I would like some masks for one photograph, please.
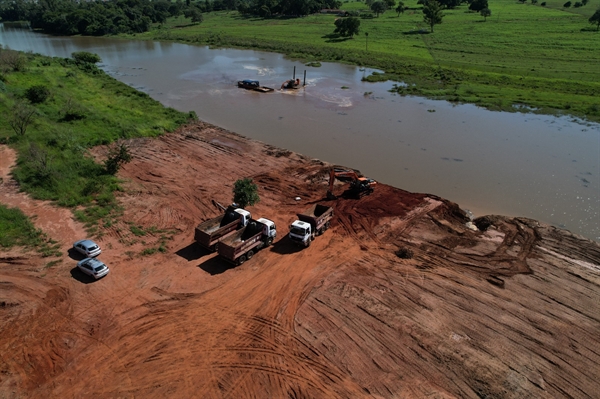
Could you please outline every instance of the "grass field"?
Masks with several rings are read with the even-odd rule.
[[[600,0],[592,0],[584,7],[563,9],[563,1],[550,0],[545,7],[511,0],[489,0],[492,15],[485,20],[478,13],[470,12],[466,4],[445,12],[442,24],[436,25],[434,33],[428,33],[429,28],[423,21],[421,7],[413,0],[404,3],[409,9],[400,15],[390,10],[376,18],[361,18],[360,34],[352,38],[340,38],[333,35],[335,16],[318,14],[300,18],[262,19],[242,16],[236,12],[205,13],[203,23],[192,24],[181,16],[135,38],[179,41],[204,45],[258,49],[277,52],[308,61],[334,61],[379,68],[387,73],[374,79],[395,79],[409,84],[409,88],[400,88],[401,94],[412,94],[478,104],[489,108],[511,110],[514,104],[532,107],[543,113],[564,112],[600,122],[600,33],[587,21],[600,4]],[[364,2],[344,2],[342,10],[368,10]]]
[[[44,256],[50,256],[59,254],[57,243],[51,240],[41,231],[35,228],[31,222],[19,209],[13,208],[8,208],[0,203],[0,248],[10,248],[16,245],[39,251]]]
[[[113,192],[119,189],[119,180],[107,171],[103,165],[94,161],[87,151],[93,146],[112,143],[120,139],[139,137],[154,137],[175,129],[195,116],[164,107],[147,95],[113,79],[93,65],[83,68],[68,60],[31,54],[19,54],[23,61],[18,71],[7,68],[6,60],[18,53],[0,48],[0,143],[8,144],[18,151],[17,167],[12,172],[20,187],[34,198],[54,201],[58,205],[74,208],[76,217],[85,223],[92,235],[98,226],[110,224],[119,211]],[[17,104],[33,112],[33,119],[22,135],[11,128]],[[28,89],[35,86],[47,88],[48,97],[40,103],[30,103],[26,94]],[[7,217],[14,213],[0,212],[0,226],[4,225]]]

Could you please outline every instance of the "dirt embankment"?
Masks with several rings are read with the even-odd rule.
[[[100,242],[105,252],[99,257],[111,267],[110,275],[94,283],[86,280],[74,270],[76,255],[67,252],[72,242],[83,236],[83,229],[63,211],[20,195],[7,174],[10,151],[2,147],[0,201],[36,215],[36,224],[62,243],[65,255],[56,265],[29,253],[0,253],[0,398],[94,397],[417,398],[595,398],[600,390],[600,246],[596,243],[530,220],[490,216],[476,221],[482,230],[472,231],[458,206],[433,195],[415,194],[380,184],[372,195],[359,199],[325,200],[327,164],[199,123],[155,140],[143,139],[130,141],[135,157],[121,172],[126,190],[119,196],[124,208],[124,221],[106,230]],[[255,216],[275,220],[279,235],[274,245],[236,268],[193,244],[194,225],[219,213],[212,200],[228,204],[234,180],[249,176],[259,185],[261,202],[249,209]],[[295,214],[318,201],[336,208],[332,228],[302,251],[284,237]],[[141,250],[155,246],[168,236],[167,252],[141,256]],[[336,186],[339,195],[345,186]]]

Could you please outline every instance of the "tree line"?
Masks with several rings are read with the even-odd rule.
[[[129,0],[89,1],[77,2],[66,0],[42,0],[35,2],[24,0],[0,0],[0,19],[11,21],[28,21],[33,29],[38,29],[50,34],[61,35],[83,35],[100,36],[109,34],[128,33],[138,33],[147,31],[153,23],[164,23],[168,17],[180,14],[186,4],[179,1],[173,3],[166,0]]]

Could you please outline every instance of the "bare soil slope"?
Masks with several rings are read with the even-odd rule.
[[[478,232],[465,227],[468,220],[457,205],[432,195],[415,194],[380,184],[372,195],[359,199],[325,200],[327,164],[245,138],[201,122],[157,139],[131,140],[135,160],[120,171],[126,189],[119,198],[124,207],[123,221],[106,230],[99,240],[104,252],[100,257],[112,269],[107,278],[90,282],[75,269],[76,257],[68,248],[85,233],[66,211],[21,195],[7,173],[15,157],[7,147],[0,148],[0,201],[36,216],[35,223],[62,243],[65,255],[57,265],[23,250],[0,253],[0,398],[94,397],[311,398],[597,398],[600,387],[600,245],[532,220],[489,216],[477,220]],[[275,220],[279,235],[274,245],[236,268],[193,244],[193,228],[200,222],[221,213],[211,202],[230,203],[233,181],[250,175],[259,186],[261,202],[249,209],[255,216]],[[295,215],[317,201],[336,208],[332,228],[305,249],[296,248],[285,236]],[[158,247],[166,239],[168,251],[142,256],[141,250]],[[345,186],[335,187],[340,195]]]

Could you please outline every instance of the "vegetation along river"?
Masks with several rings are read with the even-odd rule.
[[[165,105],[183,111],[195,111],[199,118],[243,135],[314,157],[358,169],[364,174],[377,180],[409,191],[432,193],[456,202],[476,216],[491,213],[532,218],[559,226],[592,239],[600,240],[600,125],[576,120],[572,118],[520,113],[492,112],[469,105],[453,105],[446,102],[394,95],[388,92],[394,83],[365,83],[360,79],[373,71],[342,65],[325,63],[320,67],[308,67],[277,54],[231,49],[212,49],[181,44],[85,37],[52,37],[0,25],[0,43],[7,48],[67,58],[75,51],[90,51],[102,57],[102,68],[116,78],[148,94]],[[301,90],[266,93],[251,92],[236,88],[236,81],[244,79],[258,79],[262,85],[277,88],[294,74],[302,80],[306,69],[307,86]]]

